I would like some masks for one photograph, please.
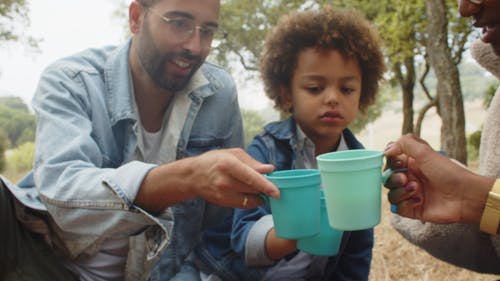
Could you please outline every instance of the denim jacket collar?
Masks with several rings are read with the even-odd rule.
[[[133,107],[132,95],[124,95],[124,93],[133,93],[132,79],[129,79],[130,73],[129,53],[132,40],[130,40],[111,55],[105,65],[104,70],[104,76],[106,88],[105,90],[107,105],[109,110],[110,118],[113,124],[115,124],[124,119],[132,119],[133,121],[137,121],[137,117]],[[128,83],[123,83],[123,81],[131,81]]]
[[[282,122],[273,122],[265,126],[264,130],[277,139],[284,141],[288,140],[291,147],[295,150],[297,143],[295,136],[296,132],[295,120],[291,117]],[[359,149],[364,148],[362,144],[358,141],[350,130],[347,127],[342,133],[349,148],[350,149]]]
[[[289,117],[289,118],[282,122],[272,122],[268,124],[263,129],[278,140],[287,141],[287,139],[292,147],[296,147],[296,138],[293,136],[296,134],[296,130],[295,121],[293,117]]]

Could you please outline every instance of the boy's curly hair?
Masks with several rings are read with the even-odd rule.
[[[384,62],[378,35],[375,30],[370,24],[358,11],[336,10],[329,6],[325,6],[319,11],[295,12],[282,17],[279,22],[266,37],[260,60],[260,71],[264,84],[264,88],[268,97],[274,100],[275,108],[285,111],[280,96],[280,87],[290,89],[292,77],[296,68],[299,54],[305,49],[314,48],[338,50],[342,55],[356,59],[361,70],[362,78],[362,87],[359,108],[362,112],[374,102],[378,87],[384,71]]]

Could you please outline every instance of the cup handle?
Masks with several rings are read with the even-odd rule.
[[[385,185],[387,181],[394,173],[399,172],[405,172],[409,170],[406,168],[401,168],[399,169],[394,169],[396,170],[389,169],[385,170],[382,175],[382,181],[384,185]],[[397,212],[397,205],[391,204],[390,209],[391,212],[396,214]]]
[[[382,183],[385,185],[388,179],[395,173],[400,172],[405,172],[409,170],[406,168],[402,168],[393,170],[389,168],[390,169],[385,170],[382,175]]]
[[[259,197],[262,199],[268,204],[270,203],[269,196],[267,196],[267,195],[263,193],[259,193]]]

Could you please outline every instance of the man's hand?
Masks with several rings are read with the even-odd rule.
[[[261,174],[273,172],[274,166],[267,164],[263,164],[250,157],[243,149],[236,148],[232,149],[213,150],[194,157],[187,158],[163,165],[151,170],[145,178],[137,195],[135,203],[153,213],[158,212],[171,205],[190,199],[200,197],[214,204],[227,207],[248,208],[254,208],[265,203],[257,194],[262,193],[274,198],[279,198],[279,190]]]

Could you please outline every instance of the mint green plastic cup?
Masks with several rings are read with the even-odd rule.
[[[321,206],[320,221],[320,232],[316,235],[309,237],[299,239],[297,243],[297,248],[304,252],[315,255],[322,256],[333,256],[337,255],[341,242],[343,234],[343,231],[332,228],[329,223],[326,206],[325,199],[323,191],[322,190],[320,201]]]
[[[280,199],[275,199],[270,197],[266,197],[269,201],[273,218],[275,231],[277,236],[286,239],[297,239],[314,235],[320,232],[320,184],[321,180],[319,171],[314,169],[298,169],[294,170],[288,170],[276,171],[264,176],[280,189]]]
[[[328,216],[330,225],[335,229],[344,230],[360,230],[370,228],[379,224],[381,216],[381,189],[382,183],[386,181],[393,172],[390,169],[382,174],[383,155],[383,151],[373,150],[357,149],[327,153],[317,156],[318,165],[321,175],[322,185],[325,192],[325,197]]]

